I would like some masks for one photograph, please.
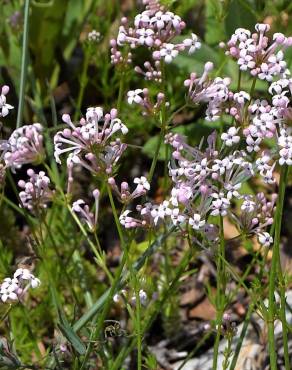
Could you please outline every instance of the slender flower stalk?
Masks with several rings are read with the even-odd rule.
[[[160,126],[161,130],[158,139],[157,144],[154,155],[149,172],[148,179],[149,183],[151,183],[157,163],[160,150],[162,144],[166,134],[166,126],[167,122],[166,117],[166,108],[165,101],[164,101],[161,109],[160,122]],[[166,63],[162,62],[161,71],[162,83],[164,99],[165,99],[166,95],[165,96],[166,91],[165,82],[165,64]]]
[[[80,369],[81,370],[85,368],[87,361],[92,350],[92,343],[100,336],[102,331],[102,327],[109,311],[113,300],[114,295],[120,282],[123,270],[128,260],[128,248],[125,241],[118,216],[110,186],[107,183],[107,190],[110,201],[115,222],[116,226],[119,236],[123,252],[122,258],[120,262],[119,266],[116,271],[114,278],[112,282],[110,290],[105,303],[103,309],[98,317],[98,322],[97,320],[96,326],[91,336],[91,340],[89,344]]]
[[[272,260],[269,278],[269,295],[268,318],[268,334],[269,350],[271,370],[277,370],[277,352],[274,334],[274,325],[276,310],[275,299],[274,295],[276,290],[277,273],[280,278],[280,292],[281,302],[280,317],[282,322],[283,340],[285,364],[285,368],[289,370],[289,354],[288,349],[287,326],[285,311],[285,288],[283,282],[283,278],[280,259],[280,243],[283,209],[285,194],[285,189],[288,176],[288,166],[284,165],[281,168],[279,187],[279,192],[275,217],[275,231]]]
[[[85,52],[84,59],[81,76],[80,81],[80,87],[77,100],[76,106],[76,110],[74,116],[74,120],[75,122],[80,114],[80,112],[84,96],[85,89],[87,85],[88,79],[87,74],[90,60],[91,52],[91,45],[87,45]]]
[[[135,291],[136,314],[136,320],[135,318],[136,323],[137,339],[137,370],[142,370],[142,341],[141,320],[141,303],[138,283],[136,275],[131,271],[134,277]]]
[[[19,103],[18,108],[16,128],[20,128],[23,117],[24,104],[25,90],[28,66],[28,49],[29,27],[29,16],[30,4],[30,0],[25,0],[24,13],[24,24],[23,35],[22,50],[21,73],[20,80]]]
[[[217,366],[219,350],[220,339],[221,333],[221,327],[224,310],[225,300],[225,295],[226,277],[224,261],[225,259],[225,246],[224,233],[223,218],[220,214],[219,219],[220,219],[219,224],[220,241],[219,246],[217,262],[217,281],[216,304],[217,313],[216,318],[216,337],[214,346],[213,363],[213,370],[217,370]]]

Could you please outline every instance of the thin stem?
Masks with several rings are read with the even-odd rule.
[[[277,363],[276,348],[274,334],[275,306],[275,299],[274,295],[275,291],[277,272],[281,271],[280,256],[280,242],[283,208],[285,193],[285,189],[288,173],[288,167],[285,165],[281,167],[279,188],[279,192],[275,217],[275,229],[273,251],[272,260],[269,277],[269,294],[268,317],[268,337],[270,361],[271,370],[277,370]],[[284,292],[284,314],[280,312],[281,316],[283,331],[283,342],[285,351],[288,351],[287,326],[285,314],[285,293],[284,288],[281,283],[281,288],[282,293]],[[289,355],[288,358],[288,367],[285,369],[289,369]],[[286,357],[285,359],[285,367],[286,365]],[[281,305],[283,303],[281,298]]]
[[[154,173],[158,159],[160,148],[166,133],[166,124],[167,126],[166,117],[166,111],[165,102],[164,102],[161,110],[160,125],[161,129],[157,144],[154,155],[151,165],[149,173],[148,178],[150,184],[154,174]],[[162,61],[161,69],[162,75],[162,89],[165,97],[166,94],[165,77],[165,65]]]
[[[170,124],[176,115],[187,107],[188,107],[188,104],[186,103],[183,105],[175,111],[172,114],[167,121],[167,125]]]
[[[229,360],[232,353],[232,346],[231,348],[232,342],[232,336],[229,336],[227,342],[227,346],[224,351],[224,360],[222,366],[222,370],[227,370],[229,366],[230,360]]]
[[[189,249],[184,255],[180,263],[176,269],[175,268],[174,277],[172,281],[167,288],[163,291],[161,295],[161,299],[157,303],[154,312],[146,319],[144,324],[142,328],[142,333],[145,333],[153,323],[155,319],[165,303],[169,296],[176,288],[178,282],[191,260],[193,256],[193,250]],[[130,353],[134,349],[137,339],[135,335],[132,340],[128,346],[124,346],[123,350],[119,354],[111,368],[111,370],[118,370],[122,368],[122,364],[124,360]]]
[[[67,205],[67,207],[69,211],[79,228],[86,239],[90,247],[96,258],[96,261],[98,265],[102,268],[107,276],[112,283],[113,279],[113,278],[109,270],[108,269],[104,260],[96,248],[96,247],[92,241],[90,239],[85,229],[78,218],[69,205]]]
[[[117,103],[117,107],[118,113],[120,113],[122,104],[124,91],[125,85],[125,73],[123,72],[122,71],[119,86],[118,98]]]
[[[136,306],[136,325],[137,345],[137,370],[141,370],[142,368],[142,342],[141,323],[141,303],[139,294],[139,290],[137,277],[134,273],[133,275],[135,280],[135,286]]]
[[[16,126],[18,129],[21,125],[21,123],[23,118],[24,102],[25,88],[27,75],[28,59],[28,48],[29,26],[29,16],[30,0],[26,0],[25,2],[24,13],[24,27],[23,32],[22,53],[21,70],[20,83],[19,98],[19,102],[17,116],[17,121]]]
[[[163,141],[165,134],[164,130],[161,130],[158,140],[154,155],[151,165],[149,173],[148,178],[149,183],[151,183],[154,173],[158,159],[158,157],[161,145]]]
[[[213,363],[213,370],[217,370],[218,355],[219,349],[219,345],[221,333],[221,327],[224,308],[224,301],[226,281],[224,261],[225,259],[225,246],[224,233],[223,218],[220,214],[220,220],[219,224],[220,228],[220,241],[217,262],[217,281],[216,304],[216,310],[217,308],[216,321],[217,329],[215,342],[214,346]]]
[[[88,346],[80,370],[84,369],[87,361],[92,350],[92,343],[101,335],[102,331],[102,327],[112,304],[113,297],[120,283],[123,269],[128,259],[128,248],[125,242],[123,234],[117,213],[111,190],[109,185],[107,183],[107,189],[108,193],[117,230],[120,238],[120,242],[123,250],[123,255],[119,266],[116,271],[114,279],[112,282],[111,287],[102,311],[99,316],[96,326],[91,336],[91,341]]]
[[[249,95],[250,95],[251,99],[253,96],[253,95],[255,88],[257,80],[257,79],[256,75],[253,79],[252,84]]]
[[[239,91],[241,87],[241,83],[242,73],[241,69],[239,69],[238,77],[237,86],[237,91]]]
[[[90,50],[90,46],[88,46],[85,51],[85,55],[84,60],[81,77],[80,82],[80,87],[78,96],[77,100],[76,109],[74,116],[74,121],[76,121],[80,113],[85,89],[87,85],[88,80],[87,75],[88,68],[90,59],[91,52]]]
[[[240,336],[236,345],[235,351],[229,370],[234,370],[236,366],[236,365],[239,355],[243,342],[244,339],[246,335],[249,323],[250,323],[251,315],[254,308],[254,303],[252,302],[249,306],[247,314],[245,318],[241,333],[240,332]]]
[[[107,183],[107,190],[111,205],[113,214],[120,240],[123,251],[125,249],[126,245],[124,238],[124,233],[123,233],[119,219],[115,205],[111,189],[109,185]]]

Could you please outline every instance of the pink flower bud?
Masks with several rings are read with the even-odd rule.
[[[8,93],[10,88],[8,87],[10,86],[4,85],[2,88],[2,93],[3,95],[7,95]]]

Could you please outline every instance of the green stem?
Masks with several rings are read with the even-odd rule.
[[[69,205],[67,205],[67,208],[78,226],[80,230],[86,239],[90,247],[96,258],[96,261],[98,265],[102,268],[107,276],[112,283],[113,279],[113,278],[108,268],[107,267],[105,262],[102,256],[98,251],[96,248],[96,247],[89,237],[85,229],[78,218]]]
[[[255,88],[257,80],[257,79],[256,75],[253,79],[252,84],[249,95],[250,95],[251,99],[253,96],[253,95]]]
[[[222,370],[227,370],[229,365],[229,360],[232,353],[232,347],[231,349],[232,341],[232,336],[229,336],[228,338],[228,342],[227,346],[224,351],[224,360],[222,366]]]
[[[126,244],[124,238],[124,233],[123,233],[119,219],[115,205],[111,189],[109,185],[107,183],[107,190],[110,201],[115,222],[116,226],[119,236],[121,244],[121,245],[123,252],[126,248]]]
[[[74,116],[74,121],[76,121],[80,113],[85,89],[87,85],[88,80],[87,75],[88,68],[90,59],[91,52],[90,51],[90,47],[87,47],[85,53],[84,63],[83,65],[81,77],[80,82],[80,87],[78,96],[77,100],[76,109]]]
[[[137,276],[133,274],[135,281],[135,286],[136,306],[136,325],[137,345],[137,370],[141,370],[142,368],[142,342],[141,323],[141,305],[139,293],[139,289],[138,285]]]
[[[175,268],[174,277],[172,281],[166,289],[161,293],[161,298],[156,304],[155,310],[149,316],[146,320],[142,328],[142,334],[146,332],[150,328],[158,314],[160,313],[163,306],[168,298],[170,294],[172,294],[175,290],[180,279],[186,268],[190,262],[193,256],[193,250],[189,249],[184,255],[180,263],[176,269]],[[111,368],[111,370],[117,370],[121,369],[125,358],[128,356],[135,347],[136,341],[137,339],[135,335],[129,345],[125,346],[116,359]]]
[[[225,259],[225,246],[224,233],[223,218],[220,214],[220,224],[219,222],[220,230],[220,241],[217,262],[217,282],[216,303],[216,307],[217,311],[216,318],[217,329],[215,342],[214,346],[213,363],[213,370],[217,370],[218,355],[219,349],[221,330],[222,319],[224,311],[224,301],[226,281],[224,261]]]
[[[270,361],[271,370],[277,370],[277,361],[275,340],[274,335],[275,305],[275,299],[274,295],[275,291],[277,274],[281,271],[280,258],[280,242],[282,218],[286,184],[288,175],[288,169],[287,165],[282,165],[280,175],[279,192],[275,217],[275,229],[273,251],[272,260],[269,277],[269,294],[268,317],[268,337]],[[287,330],[287,326],[285,314],[285,291],[283,291],[284,287],[283,286],[279,287],[284,295],[284,314],[280,312],[281,316],[283,331],[283,341],[285,353],[288,349]],[[288,368],[285,369],[289,369],[289,355],[288,357]],[[285,367],[286,365],[286,355],[285,357]],[[281,298],[281,305],[283,303]]]
[[[107,183],[107,190],[111,205],[114,218],[118,232],[122,249],[123,251],[123,255],[119,266],[116,271],[114,279],[112,282],[111,287],[102,311],[99,316],[96,326],[91,337],[91,340],[89,344],[80,369],[81,370],[85,368],[87,361],[92,350],[92,345],[101,334],[102,332],[102,327],[112,304],[113,297],[120,283],[123,269],[128,259],[128,248],[125,242],[123,234],[117,213],[111,190],[109,185]]]
[[[125,85],[125,75],[123,71],[121,74],[121,75],[119,87],[118,97],[117,104],[117,109],[119,114],[120,114],[122,102],[123,101],[123,97]]]
[[[163,141],[165,134],[164,130],[161,130],[158,140],[154,155],[151,165],[149,173],[148,178],[149,183],[151,183],[154,173],[158,159],[158,157],[161,145]]]
[[[235,351],[229,370],[234,370],[236,366],[236,365],[239,355],[243,342],[244,339],[246,335],[249,323],[250,323],[251,315],[254,308],[254,303],[252,302],[249,306],[247,314],[245,318],[245,319],[240,336],[236,345]]]
[[[241,87],[241,81],[242,73],[241,69],[239,69],[238,78],[237,87],[237,91],[239,91]]]
[[[28,48],[29,26],[29,16],[30,0],[26,0],[25,2],[24,13],[24,25],[23,34],[22,51],[21,70],[20,83],[19,98],[19,102],[17,116],[17,121],[16,126],[18,129],[21,125],[21,123],[23,118],[24,102],[25,89],[27,73],[28,61]]]
[[[158,159],[160,148],[166,133],[166,127],[167,123],[166,120],[166,109],[165,102],[164,102],[161,110],[160,125],[161,129],[157,144],[154,155],[151,165],[149,173],[148,178],[149,183],[151,183],[154,173]],[[162,89],[165,97],[166,94],[165,77],[165,64],[162,62],[161,70],[162,74]]]

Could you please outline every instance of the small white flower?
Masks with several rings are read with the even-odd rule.
[[[39,285],[40,287],[41,281],[39,279],[33,276],[32,275],[30,284],[33,289],[38,287]]]
[[[163,57],[166,63],[171,63],[174,58],[178,55],[178,51],[179,50],[175,49],[175,45],[173,44],[167,43],[169,44],[164,44],[160,51],[160,52],[161,57]]]
[[[120,303],[121,302],[121,298],[120,294],[115,294],[113,297],[113,301],[116,303]]]
[[[180,210],[177,208],[176,208],[172,210],[171,218],[173,222],[173,223],[175,226],[184,222],[185,220],[185,216],[181,214],[180,215]]]
[[[248,101],[250,100],[250,96],[247,92],[243,91],[238,91],[240,92],[235,93],[233,97],[235,101],[241,105],[242,105],[246,102],[244,101]]]
[[[140,290],[139,292],[139,296],[141,305],[145,306],[147,302],[148,297],[147,296],[146,292],[144,290]]]
[[[8,115],[9,114],[9,110],[13,109],[14,107],[9,104],[6,103],[6,95],[7,95],[9,91],[9,87],[6,85],[5,84],[2,88],[1,94],[0,97],[0,108],[1,112],[0,113],[0,117],[4,117]]]
[[[219,194],[217,193],[212,193],[211,196],[216,199],[212,201],[212,210],[211,215],[215,216],[222,215],[220,216],[225,216],[227,215],[227,211],[230,206],[230,201],[229,199],[225,197],[224,193],[220,192]]]
[[[33,276],[29,270],[24,268],[20,268],[16,270],[14,274],[14,278],[25,280],[31,280],[32,276]]]
[[[224,142],[226,146],[231,146],[235,144],[239,143],[240,139],[240,136],[236,135],[237,134],[239,129],[234,127],[230,127],[227,132],[228,133],[223,133],[221,136],[221,138]]]
[[[128,91],[127,96],[128,97],[127,100],[130,105],[134,103],[139,104],[143,101],[143,98],[139,95],[144,91],[141,89],[135,89],[137,90],[132,90]]]
[[[255,202],[248,199],[245,199],[242,204],[241,206],[241,210],[247,212],[247,213],[251,213],[254,212],[256,204]]]
[[[236,39],[237,42],[237,40],[241,41],[245,41],[250,37],[251,33],[249,30],[243,28],[239,28],[235,30],[235,34],[234,35]]]
[[[138,191],[142,191],[144,190],[149,191],[150,189],[150,185],[146,177],[142,176],[139,178],[135,178],[133,182],[136,184],[137,184],[137,189]]]
[[[196,34],[192,33],[191,38],[183,40],[183,44],[187,47],[189,48],[188,54],[193,54],[195,51],[201,47],[201,44],[198,40],[198,38]]]
[[[153,218],[153,219],[155,226],[158,222],[160,218],[161,219],[163,220],[166,216],[170,216],[172,214],[172,210],[169,207],[169,201],[162,201],[164,202],[157,207],[156,207],[151,210],[151,215]]]
[[[240,70],[246,71],[248,69],[252,69],[254,68],[256,63],[255,62],[252,56],[248,55],[239,58],[237,63],[238,63],[239,67],[240,65]]]
[[[271,237],[269,233],[265,232],[261,233],[260,233],[258,237],[258,240],[261,245],[265,247],[269,247],[273,242],[273,238]]]
[[[261,70],[261,71],[258,75],[259,79],[269,81],[267,82],[271,82],[273,78],[273,72],[272,70],[267,63],[262,63],[260,68]]]
[[[198,230],[204,227],[205,223],[206,223],[205,220],[202,220],[200,215],[198,214],[194,214],[192,218],[189,218],[189,225],[191,225],[194,230]]]

